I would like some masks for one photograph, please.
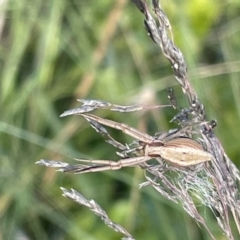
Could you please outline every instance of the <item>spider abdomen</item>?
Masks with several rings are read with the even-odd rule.
[[[200,144],[193,140],[188,138],[177,138],[171,140],[167,142],[162,146],[151,146],[151,145],[146,148],[147,153],[146,154],[150,156],[156,157],[158,156],[164,158],[165,160],[177,165],[182,166],[189,166],[212,160],[213,156],[209,153],[203,149],[203,148]]]

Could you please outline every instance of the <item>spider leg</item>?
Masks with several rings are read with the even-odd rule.
[[[151,136],[136,129],[129,126],[125,124],[102,118],[94,115],[88,114],[80,114],[88,120],[92,120],[98,123],[115,129],[119,130],[128,135],[138,140],[146,143],[150,143],[154,141],[154,137]]]
[[[117,162],[109,160],[92,160],[78,159],[74,159],[76,160],[85,163],[94,164],[90,166],[88,166],[79,164],[75,165],[68,166],[60,168],[59,171],[65,172],[69,172],[77,174],[80,173],[94,172],[98,172],[108,170],[116,170],[120,169],[124,167],[130,167],[138,165],[152,159],[152,157],[148,156],[142,156],[138,157],[134,157],[132,158],[121,159]]]
[[[117,141],[112,137],[111,136],[105,128],[97,122],[93,120],[87,119],[87,120],[90,124],[93,129],[95,129],[95,131],[101,134],[105,139],[105,141],[117,148],[123,151],[124,151],[128,150],[127,146],[124,145]]]

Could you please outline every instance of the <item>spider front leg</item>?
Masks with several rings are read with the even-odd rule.
[[[118,170],[124,167],[131,167],[136,166],[147,161],[151,159],[153,157],[147,156],[141,156],[139,157],[135,157],[131,158],[121,159],[117,162],[109,160],[91,160],[79,159],[75,158],[75,160],[85,163],[91,164],[93,165],[88,166],[79,164],[73,165],[69,165],[65,167],[62,167],[58,170],[62,172],[67,172],[77,174],[91,172],[97,172],[109,170]]]
[[[131,127],[126,124],[121,123],[99,117],[94,115],[88,114],[80,114],[88,120],[92,120],[98,123],[115,129],[119,130],[128,135],[134,138],[139,141],[147,143],[150,143],[154,141],[154,137],[151,136],[136,129]]]

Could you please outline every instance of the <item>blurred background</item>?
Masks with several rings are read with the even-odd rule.
[[[88,199],[93,199],[105,209],[111,219],[125,227],[137,240],[146,239],[175,240],[180,239],[211,239],[203,228],[199,226],[183,211],[181,207],[166,200],[150,187],[138,190],[138,185],[144,181],[143,171],[139,168],[125,168],[118,171],[77,175],[65,174],[34,164],[41,158],[58,160],[75,163],[70,156],[94,159],[119,159],[113,147],[107,144],[101,136],[94,131],[84,119],[78,116],[59,118],[60,114],[65,110],[79,106],[77,98],[99,99],[118,104],[127,105],[137,103],[151,104],[168,104],[166,87],[173,86],[180,106],[187,106],[180,88],[175,80],[169,63],[163,56],[158,47],[147,35],[143,25],[143,16],[129,0],[50,0],[0,0],[0,6],[0,239],[84,239],[91,240],[120,239],[122,235],[111,230],[89,210],[63,197],[60,187],[73,188],[81,193]],[[200,98],[205,105],[209,121],[216,118],[219,124],[215,131],[232,161],[240,168],[240,37],[240,2],[236,0],[169,0],[160,2],[172,25],[175,43],[182,51],[188,64],[189,77]],[[177,112],[171,108],[133,113],[114,113],[104,109],[94,114],[128,124],[151,134],[177,127],[170,120]],[[207,209],[199,208],[217,239],[225,239],[214,218]],[[132,140],[119,131],[109,131],[117,139],[124,143]]]

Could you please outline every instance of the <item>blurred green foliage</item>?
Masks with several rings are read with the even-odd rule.
[[[180,207],[169,202],[150,188],[138,190],[138,184],[145,180],[141,169],[122,169],[118,171],[77,175],[63,174],[34,164],[41,158],[45,158],[73,162],[69,156],[103,159],[117,159],[114,148],[110,146],[80,117],[58,118],[63,111],[77,106],[76,98],[100,99],[119,104],[143,103],[150,104],[167,103],[166,87],[173,85],[181,107],[186,105],[185,99],[173,76],[169,63],[163,56],[158,48],[147,35],[143,25],[143,17],[129,0],[111,0],[53,0],[49,1],[37,0],[2,0],[0,10],[0,76],[0,239],[7,239],[41,239],[120,239],[121,235],[112,231],[99,219],[88,210],[61,196],[60,186],[76,189],[89,199],[94,199],[107,211],[111,219],[121,224],[132,233],[136,239],[159,239],[163,240],[188,239],[210,239],[205,230],[201,230],[196,224]],[[206,108],[209,120],[218,119],[217,134],[230,158],[239,166],[240,143],[240,81],[239,76],[240,54],[240,2],[235,0],[182,0],[160,1],[172,24],[175,42],[182,51],[188,64],[190,79]],[[171,108],[138,113],[114,114],[107,111],[98,111],[98,115],[123,122],[153,134],[158,131],[165,131],[175,126],[168,122],[175,113]],[[204,207],[202,211],[208,224],[218,239],[225,239],[211,214]],[[112,134],[120,141],[126,142],[129,138],[114,130]]]

